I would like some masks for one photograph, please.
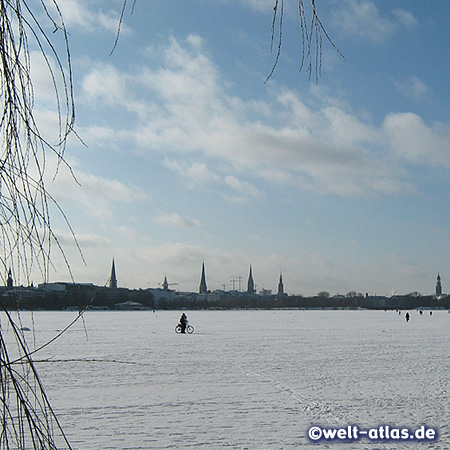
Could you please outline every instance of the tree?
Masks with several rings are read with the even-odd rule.
[[[359,298],[363,297],[363,294],[362,293],[358,293],[355,291],[349,291],[346,295],[347,297],[352,298],[359,297]]]
[[[49,23],[44,25],[38,17],[37,6],[32,10],[24,0],[0,1],[0,31],[1,87],[2,112],[0,126],[2,146],[0,150],[0,201],[1,243],[0,260],[3,267],[2,276],[11,267],[16,279],[24,278],[28,282],[32,267],[37,265],[45,280],[48,273],[52,244],[56,244],[64,255],[51,225],[50,204],[58,207],[45,188],[44,175],[47,160],[50,154],[56,155],[59,164],[65,164],[64,155],[68,135],[73,131],[75,112],[72,89],[71,66],[67,32],[56,2],[57,17],[52,17],[43,2],[41,6]],[[54,87],[55,99],[55,110],[58,117],[59,128],[53,145],[39,131],[34,111],[34,91],[31,76],[31,54],[29,48],[29,39],[33,39],[47,66],[49,76]],[[57,52],[50,36],[43,30],[50,25],[56,34],[62,35],[66,50],[64,58]]]
[[[49,154],[55,154],[59,164],[65,164],[64,155],[68,135],[73,131],[75,112],[72,91],[71,67],[67,33],[57,2],[53,1],[55,14],[51,15],[44,2],[32,7],[24,0],[0,0],[0,74],[2,111],[0,123],[0,131],[2,146],[0,150],[0,269],[2,276],[11,268],[17,279],[24,278],[28,281],[33,267],[37,266],[45,280],[51,263],[51,249],[54,244],[64,253],[52,228],[50,217],[50,205],[58,206],[47,192],[44,182],[44,172]],[[0,445],[1,449],[57,449],[57,435],[65,448],[71,448],[53,411],[41,383],[21,328],[0,302],[19,351],[19,357],[11,361],[4,335],[0,331],[0,380],[2,403]],[[34,111],[35,102],[31,71],[30,39],[39,50],[48,68],[48,73],[54,87],[56,112],[59,125],[55,143],[51,143],[40,133]],[[66,44],[64,55],[56,51],[52,39],[54,34]],[[51,28],[54,32],[51,36],[46,30]]]
[[[330,293],[326,291],[322,291],[318,293],[317,296],[323,298],[328,298],[330,297]]]
[[[409,292],[411,293],[407,294],[409,297],[419,297],[422,295],[419,292],[415,291],[413,292]]]

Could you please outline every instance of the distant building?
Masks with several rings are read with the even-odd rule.
[[[174,290],[167,288],[168,289],[162,288],[148,288],[146,291],[151,293],[153,297],[155,307],[160,307],[163,305],[169,306],[173,302],[176,296],[176,292]]]
[[[143,305],[141,303],[129,300],[127,301],[115,304],[115,308],[119,310],[140,310],[145,309]]]
[[[109,287],[112,288],[116,289],[118,287],[115,268],[115,263],[114,258],[112,262],[111,274],[109,282]]]
[[[63,293],[67,292],[70,287],[70,286],[74,286],[74,283],[64,282],[56,282],[52,283],[46,283],[40,284],[38,285],[38,289],[46,292],[59,292]]]
[[[13,281],[11,268],[9,268],[9,270],[7,280],[6,287],[9,288],[13,288]]]
[[[281,300],[283,298],[284,294],[284,286],[281,271],[280,274],[278,286],[278,290],[277,294],[278,300]]]
[[[362,308],[376,309],[380,309],[388,307],[389,305],[388,306],[389,299],[385,296],[370,295],[366,293],[364,298],[359,299],[359,306],[364,307]]]
[[[439,274],[439,272],[437,276],[436,289],[436,296],[440,296],[442,295],[442,291],[441,278]]]
[[[202,268],[201,279],[199,289],[199,293],[202,294],[206,294],[207,292],[207,288],[205,272],[205,265],[203,261]]]
[[[255,294],[256,291],[255,288],[252,272],[252,267],[250,264],[250,269],[248,281],[247,286],[247,293],[250,294]]]
[[[263,288],[260,292],[259,294],[263,297],[270,297],[272,294],[272,290],[266,289]]]

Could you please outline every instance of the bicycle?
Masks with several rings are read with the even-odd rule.
[[[186,327],[186,333],[191,334],[194,332],[194,328],[193,326],[188,324]],[[175,328],[175,332],[178,334],[180,334],[182,331],[181,325],[179,323]]]

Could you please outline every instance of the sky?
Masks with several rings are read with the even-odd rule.
[[[326,290],[332,295],[355,291],[379,296],[415,292],[434,294],[437,272],[442,276],[443,292],[450,292],[450,82],[450,3],[446,0],[420,1],[316,0],[319,16],[338,52],[324,35],[320,75],[301,68],[302,38],[296,0],[285,0],[280,58],[272,76],[267,80],[275,62],[279,31],[277,21],[272,51],[271,36],[274,0],[202,0],[138,1],[125,10],[119,39],[113,53],[122,0],[60,0],[60,5],[69,35],[76,113],[75,130],[82,140],[70,137],[65,155],[78,181],[62,166],[54,178],[56,163],[50,155],[47,162],[47,189],[58,202],[74,230],[85,260],[81,258],[67,226],[55,208],[51,222],[68,258],[75,281],[106,284],[114,257],[119,286],[131,288],[159,287],[166,275],[173,290],[198,291],[203,261],[209,289],[230,289],[242,276],[241,289],[245,288],[251,264],[256,287],[276,290],[280,272],[288,294],[313,295]],[[36,100],[35,113],[42,133],[56,143],[54,96],[47,73],[36,51],[32,65]],[[71,278],[56,248],[49,281],[67,281]],[[50,32],[55,48],[63,50],[62,32]],[[305,1],[308,27],[311,19],[310,5]],[[36,272],[34,283],[42,282]]]

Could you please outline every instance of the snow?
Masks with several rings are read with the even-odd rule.
[[[181,313],[177,311],[137,312],[89,312],[58,340],[34,356],[36,360],[49,358],[66,361],[38,363],[38,369],[50,400],[74,449],[233,449],[409,449],[413,448],[450,449],[450,408],[448,399],[450,359],[450,315],[445,311],[424,312],[410,311],[411,319],[409,323],[394,311],[285,311],[187,311],[189,322],[196,328],[193,335],[177,335],[174,330]],[[356,442],[310,442],[306,432],[311,425],[342,427],[356,424],[366,429],[388,424],[392,426],[414,428],[424,425],[438,429],[439,440],[427,443],[373,442],[366,439]],[[23,325],[35,330],[26,334],[30,347],[38,346],[53,336],[76,316],[72,312],[38,312],[21,314]]]

